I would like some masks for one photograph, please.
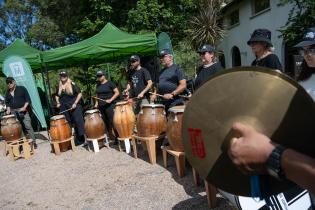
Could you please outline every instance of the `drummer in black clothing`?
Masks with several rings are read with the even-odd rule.
[[[256,59],[252,62],[251,66],[260,66],[282,71],[282,66],[277,55],[273,54],[272,52],[272,48],[273,46],[271,42],[271,33],[269,30],[265,29],[256,29],[251,36],[250,40],[246,43],[251,47],[253,53],[255,54]]]
[[[29,110],[31,102],[31,100],[28,92],[26,88],[22,86],[17,86],[15,81],[13,77],[7,77],[6,80],[8,90],[5,97],[5,101],[7,108],[6,113],[9,114],[15,114],[23,127],[27,132],[30,137],[33,141],[34,148],[36,149],[37,147],[36,140],[33,128],[31,124],[31,119],[29,114]]]
[[[76,138],[76,142],[77,144],[82,143],[85,141],[85,134],[83,114],[83,110],[79,102],[80,102],[82,95],[82,94],[78,86],[73,82],[71,80],[68,76],[68,72],[63,71],[59,73],[60,79],[59,85],[57,93],[55,97],[57,104],[57,108],[61,108],[60,109],[61,112],[66,111],[63,113],[70,126],[74,123],[75,123]]]
[[[111,81],[107,79],[105,71],[101,70],[99,70],[96,75],[97,77],[98,83],[96,86],[96,90],[97,98],[103,99],[101,100],[96,100],[94,107],[99,109],[102,115],[102,117],[106,126],[109,132],[110,131],[114,128],[113,123],[114,110],[115,106],[115,101],[119,95],[119,91],[115,84]]]
[[[194,84],[194,88],[197,89],[206,81],[213,75],[217,73],[219,71],[223,69],[220,63],[216,61],[215,54],[215,48],[208,44],[204,44],[198,52],[199,54],[203,65],[198,68],[197,71],[197,75]]]
[[[177,105],[180,105],[184,104],[183,98],[179,97],[178,95],[182,93],[186,88],[186,79],[183,71],[180,67],[173,63],[173,56],[170,50],[169,49],[165,49],[160,51],[160,61],[161,63],[164,67],[161,72],[159,77],[159,81],[157,85],[157,93],[161,95],[162,95],[162,102],[165,106],[166,112],[170,108]],[[152,95],[151,97],[151,101],[157,100],[156,99],[156,95]]]
[[[140,65],[140,57],[137,55],[132,55],[130,58],[130,62],[131,68],[129,72],[128,73],[128,83],[126,88],[123,92],[129,95],[129,89],[131,93],[130,95],[132,98],[137,97],[137,100],[134,100],[133,107],[135,114],[139,113],[141,108],[141,104],[148,104],[149,102],[149,95],[148,91],[149,91],[153,83],[152,84],[151,76],[148,70]]]

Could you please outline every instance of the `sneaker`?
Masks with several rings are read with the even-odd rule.
[[[34,149],[37,149],[38,147],[36,142],[34,142],[33,145]]]

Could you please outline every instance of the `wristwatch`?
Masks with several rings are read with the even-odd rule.
[[[285,179],[285,175],[282,169],[281,164],[281,158],[282,154],[286,148],[280,145],[277,145],[273,150],[269,157],[268,158],[266,163],[266,167],[269,174],[270,175],[278,179],[279,180],[283,180]]]

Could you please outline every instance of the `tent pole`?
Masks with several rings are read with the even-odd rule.
[[[46,67],[47,66],[43,66],[43,62],[42,57],[40,54],[41,66],[41,72],[42,78],[44,82],[44,86],[46,94],[45,95],[46,102],[48,107],[47,106],[48,110],[48,115],[51,116],[51,106],[49,98],[51,97],[50,91],[50,87],[48,75]],[[47,89],[47,82],[44,75],[43,68],[45,68],[46,75],[48,82],[48,92]],[[47,91],[49,95],[49,97],[47,97],[47,96]]]
[[[89,61],[85,62],[83,66],[83,70],[85,75],[85,81],[88,92],[88,97],[91,98],[91,90],[90,85],[88,79],[88,62]]]

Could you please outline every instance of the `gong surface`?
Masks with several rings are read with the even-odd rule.
[[[315,133],[315,115],[314,102],[302,87],[285,75],[269,69],[258,67],[238,67],[223,71],[211,78],[198,89],[193,95],[184,112],[182,132],[183,136],[184,149],[188,160],[201,176],[205,178],[219,188],[237,195],[250,196],[250,176],[243,175],[231,161],[225,151],[225,146],[234,134],[231,131],[231,127],[234,122],[239,122],[253,126],[255,129],[271,138],[271,140],[288,148],[292,148],[302,153],[313,157],[315,153],[315,144],[313,140]],[[265,180],[268,184],[268,190],[270,194],[276,194],[285,190],[291,187],[292,183],[288,181],[278,181],[270,176],[266,176]]]

